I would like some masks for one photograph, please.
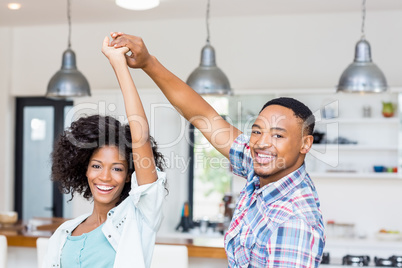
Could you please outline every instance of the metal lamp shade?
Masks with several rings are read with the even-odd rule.
[[[355,52],[355,57],[354,62],[350,64],[342,74],[339,81],[337,88],[338,93],[339,92],[366,93],[378,93],[385,92],[388,88],[387,84],[386,79],[382,71],[372,62],[371,55],[371,50],[370,45],[365,39],[361,39],[356,45]]]
[[[198,94],[203,95],[229,95],[232,93],[231,90],[230,83],[227,77],[219,67],[217,67],[215,59],[215,51],[213,47],[208,43],[203,47],[201,54],[201,61],[199,66],[192,72],[188,78],[186,83],[195,90]]]
[[[48,84],[47,92],[45,97],[52,98],[62,98],[77,97],[90,96],[90,89],[89,84],[87,80],[82,73],[77,70],[75,53],[69,48],[63,53],[62,64],[61,69],[52,77]]]

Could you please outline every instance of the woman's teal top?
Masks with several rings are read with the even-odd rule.
[[[113,267],[116,253],[102,232],[102,225],[89,233],[85,233],[79,236],[68,236],[61,253],[61,267],[66,268],[91,268],[95,267],[100,268],[109,268]]]

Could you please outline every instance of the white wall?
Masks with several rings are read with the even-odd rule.
[[[14,138],[14,101],[10,93],[11,89],[11,72],[13,64],[11,50],[12,52],[12,44],[10,41],[13,33],[11,29],[0,27],[0,41],[1,45],[0,54],[0,124],[1,128],[0,133],[0,205],[0,211],[8,210],[13,207],[13,196],[14,178],[13,173],[14,171],[13,166],[14,162],[13,159],[14,155],[13,152],[14,146],[13,142]]]
[[[354,47],[360,36],[360,23],[361,18],[359,12],[339,14],[305,15],[265,17],[211,18],[211,41],[217,52],[217,63],[229,77],[233,88],[327,88],[336,85],[341,73],[353,59]],[[184,80],[198,64],[201,49],[205,42],[205,24],[203,20],[188,20],[152,21],[129,23],[72,25],[72,48],[76,52],[78,68],[86,75],[93,89],[117,88],[117,83],[100,49],[103,37],[113,30],[117,30],[139,35],[143,37],[151,53],[155,55],[170,69]],[[55,26],[21,27],[13,29],[13,65],[12,74],[13,78],[12,93],[16,95],[38,94],[43,95],[50,77],[60,68],[62,52],[67,48],[67,25],[57,25]],[[395,34],[402,30],[402,11],[393,12],[369,12],[367,16],[366,35],[372,46],[374,60],[385,73],[391,86],[402,86],[402,77],[398,74],[402,64],[398,59],[401,55],[402,36]],[[141,72],[136,72],[135,80],[140,87],[153,88],[154,83]],[[27,52],[26,43],[30,44]]]
[[[341,73],[353,59],[354,47],[360,36],[361,13],[326,14],[261,17],[211,18],[211,41],[216,50],[218,64],[228,76],[234,89],[284,88],[330,88],[336,85]],[[143,37],[151,53],[157,56],[163,64],[184,80],[198,64],[201,49],[205,42],[205,21],[200,19],[188,20],[177,20],[77,25],[73,23],[72,34],[72,48],[76,52],[78,68],[88,79],[94,92],[103,89],[119,88],[114,74],[100,50],[102,38],[111,31],[120,31],[136,34]],[[35,95],[43,95],[50,77],[60,68],[62,52],[67,48],[67,25],[19,27],[11,29],[0,29],[0,38],[2,45],[12,51],[11,56],[2,49],[0,53],[0,82],[1,89],[0,122],[9,130],[13,130],[12,121],[5,119],[10,116],[10,96]],[[384,72],[391,86],[402,86],[402,79],[400,73],[402,62],[402,36],[397,34],[402,30],[402,11],[374,12],[367,11],[366,36],[372,47],[373,60]],[[375,181],[364,183],[362,192],[357,190],[362,181],[351,181],[350,194],[337,199],[331,188],[344,186],[345,180],[328,180],[317,182],[324,208],[330,211],[339,206],[344,209],[344,215],[353,215],[352,206],[347,206],[363,200],[365,204],[370,204],[373,198],[362,193],[374,193],[378,184],[389,186],[395,194],[400,188],[400,182],[390,181],[386,183]],[[7,209],[12,209],[11,182],[13,175],[12,164],[7,164],[12,158],[12,148],[9,140],[1,131],[0,142],[0,149],[5,148],[0,156],[0,169],[5,180],[6,187],[0,187],[0,205]],[[183,201],[186,197],[185,176],[180,174],[172,179],[170,196],[180,196],[177,200]],[[139,88],[155,88],[153,82],[140,71],[133,71],[134,78]],[[390,206],[388,195],[384,188],[375,201],[386,210]],[[169,204],[169,211],[177,211],[181,203]],[[383,216],[382,221],[401,220],[388,213],[388,217]],[[402,197],[395,196],[392,204],[402,203]],[[176,150],[183,152],[185,145],[180,145]],[[164,127],[169,128],[170,121],[166,120]],[[175,215],[167,223],[173,224]],[[158,138],[164,140],[163,131]],[[3,79],[12,81],[5,85]],[[177,120],[171,115],[173,121]]]
[[[339,178],[335,179],[327,178],[313,178],[316,187],[321,201],[321,207],[325,221],[330,220],[334,220],[339,223],[355,223],[357,235],[364,235],[372,238],[380,229],[395,230],[402,231],[402,218],[401,213],[396,212],[402,201],[401,195],[402,187],[402,181],[394,179],[363,179]]]

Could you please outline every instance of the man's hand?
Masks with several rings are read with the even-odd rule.
[[[111,36],[113,39],[110,45],[116,48],[127,47],[131,51],[131,55],[126,55],[127,65],[132,68],[145,68],[150,61],[151,60],[151,56],[148,51],[143,41],[140,37],[129,35],[119,32],[111,32]]]

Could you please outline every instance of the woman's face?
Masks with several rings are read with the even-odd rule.
[[[130,177],[128,173],[128,164],[124,156],[119,151],[117,147],[113,146],[105,146],[96,150],[91,157],[88,165],[86,174],[93,198],[94,202],[94,205],[100,205],[109,207],[109,209],[113,208],[119,200],[120,196],[125,184],[130,181]]]

